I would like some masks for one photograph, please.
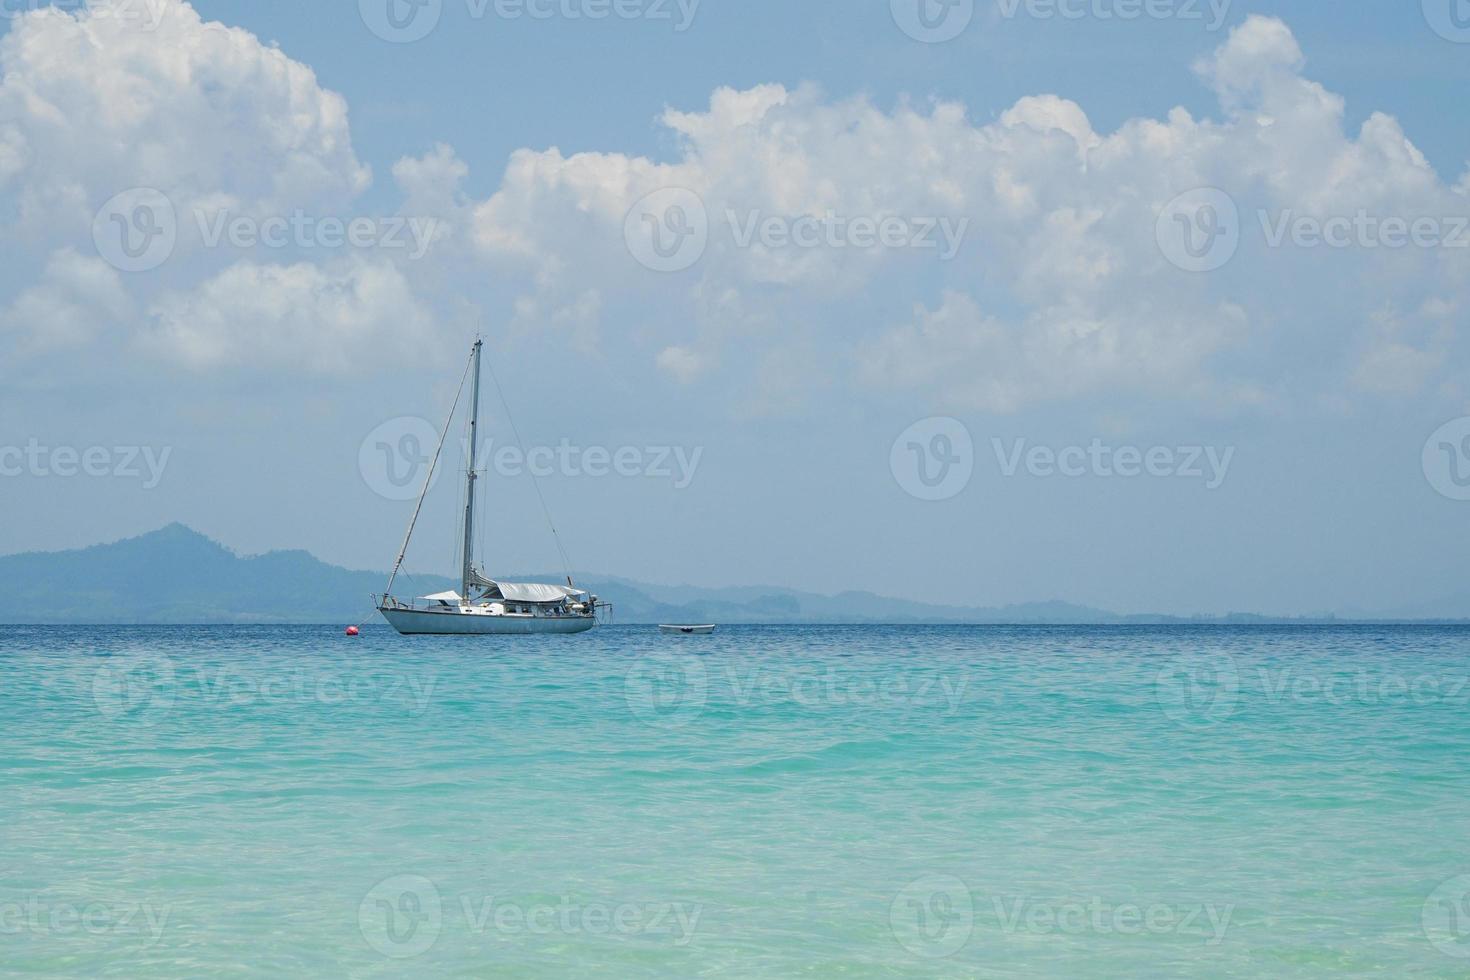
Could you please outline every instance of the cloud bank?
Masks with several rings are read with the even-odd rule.
[[[471,166],[445,144],[393,166],[401,214],[436,218],[432,247],[421,258],[379,249],[221,249],[202,240],[197,213],[267,218],[302,211],[351,219],[373,177],[353,151],[346,103],[303,65],[244,31],[203,21],[184,0],[166,0],[156,26],[112,15],[101,0],[87,13],[41,10],[18,17],[0,46],[0,236],[19,259],[0,287],[0,341],[14,362],[110,337],[121,356],[183,372],[317,370],[347,349],[368,365],[391,366],[405,347],[456,335],[444,325],[461,305],[491,303],[481,284],[493,280],[510,296],[485,318],[557,337],[581,357],[627,357],[630,371],[674,387],[723,376],[774,412],[800,411],[797,390],[817,377],[863,397],[918,397],[945,406],[1004,414],[1054,402],[1162,399],[1216,411],[1300,411],[1425,393],[1460,399],[1470,252],[1447,233],[1436,244],[1320,246],[1274,232],[1304,220],[1442,221],[1470,213],[1470,177],[1441,179],[1392,117],[1375,113],[1354,133],[1346,129],[1344,101],[1309,78],[1305,53],[1282,20],[1252,16],[1194,67],[1219,104],[1218,118],[1200,119],[1181,109],[1097,133],[1083,106],[1053,94],[1030,95],[983,125],[953,101],[879,107],[866,98],[833,99],[814,87],[719,89],[702,110],[666,109],[659,120],[677,147],[671,159],[526,148],[513,153],[492,196],[474,201],[463,189]],[[157,189],[177,211],[176,242],[157,269],[121,274],[95,244],[97,215],[121,190]],[[1171,231],[1170,202],[1201,189],[1218,189],[1235,209],[1232,252],[1211,272],[1187,271],[1161,242]],[[640,261],[638,236],[702,232],[693,256],[672,254],[665,272]],[[673,194],[683,203],[638,215],[639,204]]]

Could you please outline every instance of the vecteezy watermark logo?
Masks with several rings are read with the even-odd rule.
[[[1224,484],[1235,455],[1235,447],[1194,446],[1120,446],[1107,444],[1095,437],[1089,444],[1058,447],[1031,445],[1024,439],[1015,439],[1009,447],[999,438],[992,438],[992,448],[1002,476],[1012,479],[1023,469],[1034,478],[1061,476],[1065,478],[1130,479],[1142,477],[1202,480],[1207,490],[1214,491]]]
[[[945,417],[931,417],[915,423],[898,436],[893,444],[890,454],[890,469],[899,486],[916,499],[928,501],[943,501],[955,497],[967,487],[973,475],[975,458],[973,440],[967,427],[956,419]]]
[[[110,655],[91,677],[91,694],[98,711],[109,720],[122,720],[152,725],[171,710],[175,700],[175,668],[172,660],[163,654],[144,654]]]
[[[800,669],[789,670],[771,666],[729,663],[710,676],[711,687],[719,687],[719,702],[748,707],[755,705],[792,705],[811,710],[849,710],[857,705],[906,711],[933,711],[952,718],[964,703],[972,678],[962,674],[925,672],[887,671],[881,679],[863,672],[854,673],[829,667],[824,670]]]
[[[1230,195],[1216,188],[1201,188],[1179,195],[1163,207],[1156,220],[1156,240],[1161,251],[1167,260],[1180,269],[1190,272],[1210,272],[1220,269],[1234,257],[1241,241],[1241,225],[1238,207]]]
[[[624,684],[625,700],[634,715],[651,726],[670,729],[684,727],[693,721],[704,711],[708,698],[708,676],[702,661],[688,654],[655,653],[640,658],[626,674]]]
[[[370,947],[382,955],[394,959],[408,959],[427,953],[436,942],[443,926],[443,909],[441,896],[433,882],[423,876],[406,874],[387,878],[376,885],[363,897],[358,910],[358,921],[360,932]]]
[[[1375,251],[1413,249],[1470,251],[1470,215],[1380,214],[1361,207],[1351,214],[1305,214],[1291,208],[1272,210],[1261,208],[1255,211],[1264,246],[1272,250],[1285,248]],[[1217,189],[1207,188],[1187,192],[1169,203],[1158,215],[1156,233],[1160,249],[1169,261],[1185,271],[1208,272],[1221,268],[1235,256],[1245,232],[1238,207],[1229,195]]]
[[[1352,215],[1319,216],[1299,214],[1290,208],[1275,214],[1262,209],[1258,217],[1268,248],[1279,248],[1289,243],[1294,247],[1302,249],[1325,247],[1330,249],[1399,250],[1404,248],[1470,250],[1470,217],[1420,215],[1412,218],[1400,215],[1379,215],[1360,208]]]
[[[405,673],[359,666],[351,671],[303,666],[254,672],[233,664],[216,665],[177,663],[167,656],[139,653],[112,657],[95,669],[79,668],[74,676],[78,688],[91,697],[100,714],[109,719],[150,723],[181,706],[227,711],[253,705],[282,703],[303,706],[335,706],[350,703],[366,703],[396,707],[417,718],[431,709],[438,682],[437,675],[420,672]]]
[[[694,941],[704,908],[700,903],[675,902],[626,902],[615,904],[597,901],[584,901],[570,895],[562,895],[556,904],[543,902],[529,903],[507,901],[491,896],[466,896],[460,898],[460,910],[471,934],[480,935],[492,931],[502,936],[570,934],[671,937],[673,946],[686,947]]]
[[[379,38],[392,43],[410,43],[421,40],[429,35],[438,24],[442,14],[443,0],[359,0],[359,11],[364,24]]]
[[[172,453],[172,447],[164,447],[160,450],[150,446],[93,446],[81,448],[70,446],[46,446],[33,437],[23,446],[0,446],[0,478],[30,477],[69,479],[79,477],[141,480],[143,490],[152,490],[160,484]]]
[[[378,495],[392,501],[406,501],[416,499],[423,490],[424,481],[428,476],[440,435],[428,421],[414,417],[399,417],[381,424],[366,436],[360,446],[358,459],[359,471],[365,483]],[[430,489],[437,482],[441,471],[435,467],[430,484]]]
[[[227,208],[212,210],[196,208],[193,214],[204,248],[216,248],[226,245],[242,250],[255,248],[284,249],[292,246],[303,250],[352,248],[404,252],[408,259],[416,261],[425,256],[443,226],[439,219],[402,216],[376,217],[360,216],[347,220],[336,216],[318,217],[298,209],[291,214],[260,217],[233,213]]]
[[[1470,501],[1470,417],[1463,417],[1447,423],[1434,432],[1425,444],[1422,454],[1423,471],[1431,486],[1444,497],[1459,501]]]
[[[52,9],[68,13],[85,13],[88,18],[100,21],[115,20],[126,24],[134,30],[152,31],[156,29],[174,4],[174,0],[111,0],[107,3],[97,3],[92,0],[0,0],[0,21],[13,20],[32,12],[44,9]]]
[[[1209,32],[1216,32],[1225,24],[1233,0],[997,0],[1001,15],[1006,20],[1014,19],[1021,10],[1032,19],[1043,20],[1059,19],[1073,21],[1087,19],[1128,22],[1145,18],[1157,20],[1202,21]]]
[[[558,477],[574,479],[633,478],[669,481],[676,490],[685,490],[693,484],[704,455],[704,447],[656,445],[582,446],[564,437],[557,445],[537,445],[527,448],[517,445],[497,445],[495,439],[487,438],[478,443],[477,460],[500,478],[517,479],[527,475],[539,479]],[[428,421],[414,417],[401,417],[380,425],[363,440],[359,450],[359,470],[371,490],[390,500],[403,501],[417,498],[429,470],[439,435]],[[461,458],[468,458],[468,442],[461,442]],[[435,483],[443,470],[442,466],[434,470]]]
[[[151,948],[162,940],[171,911],[167,906],[159,907],[147,902],[140,903],[109,901],[93,901],[80,904],[52,900],[40,895],[31,895],[24,901],[0,901],[0,936],[29,935],[35,937],[62,937],[83,934],[91,936],[145,936],[144,947]]]
[[[1431,28],[1439,35],[1447,40],[1457,43],[1470,43],[1470,0],[1422,0],[1422,7],[1425,18]]]
[[[95,213],[92,230],[94,242],[100,256],[119,271],[130,273],[146,272],[158,268],[172,255],[178,236],[177,214],[170,199],[160,191],[150,188],[134,188],[115,195]]]
[[[370,947],[386,957],[403,961],[427,953],[447,929],[457,935],[510,937],[584,934],[598,936],[637,936],[670,939],[675,947],[686,947],[694,941],[704,909],[703,904],[679,901],[618,902],[590,901],[568,893],[553,901],[526,902],[495,895],[460,893],[457,902],[445,903],[435,883],[419,875],[404,874],[381,881],[363,899],[358,909],[359,929]]]
[[[935,253],[941,261],[950,261],[959,254],[971,224],[970,217],[908,216],[889,213],[844,214],[830,208],[821,213],[783,214],[725,208],[722,223],[711,221],[706,204],[695,192],[680,188],[666,188],[644,196],[625,216],[624,232],[627,249],[641,265],[658,272],[683,272],[702,259],[714,234],[728,235],[728,246],[740,250],[759,250],[767,254],[784,252],[900,250]]]
[[[625,217],[624,236],[629,253],[641,264],[652,271],[669,273],[687,270],[698,262],[707,248],[710,228],[707,209],[698,194],[684,188],[665,188],[650,193],[636,202]]]
[[[953,40],[967,29],[974,16],[975,0],[889,0],[894,21],[905,34],[917,41],[936,44]]]
[[[1224,943],[1235,909],[1235,905],[1158,903],[1143,905],[1132,903],[1116,904],[1100,896],[1062,901],[1036,901],[1024,896],[992,896],[991,904],[1002,931],[1008,935],[1168,935],[1197,938],[1208,948]]]
[[[312,215],[300,208],[288,214],[256,215],[235,212],[228,208],[198,206],[191,210],[200,245],[205,248],[325,250],[356,249],[404,253],[411,261],[423,258],[442,233],[445,224],[438,218],[397,215],[378,217],[362,215],[350,218]],[[179,234],[179,215],[171,200],[161,192],[150,188],[134,188],[114,196],[94,215],[93,236],[99,255],[121,272],[148,272],[164,264],[176,250]]]
[[[535,478],[565,477],[570,478],[603,478],[615,475],[622,478],[669,479],[676,490],[684,490],[692,484],[703,457],[704,447],[664,446],[622,446],[615,448],[576,445],[564,437],[557,446],[540,445],[525,449],[516,445],[495,446],[493,439],[485,440],[479,452],[479,458],[488,460],[497,476],[514,479],[528,473]]]
[[[490,13],[500,20],[517,21],[524,19],[543,21],[558,19],[570,21],[601,21],[613,18],[626,21],[671,22],[675,33],[685,33],[692,27],[702,0],[467,0],[468,13],[473,20],[480,20]]]
[[[942,958],[951,956],[960,951],[970,939],[974,926],[974,901],[972,893],[961,879],[947,875],[935,875],[918,879],[905,886],[891,902],[889,915],[890,927],[895,938],[902,947],[914,955],[926,958]]]
[[[811,250],[822,248],[833,250],[854,249],[935,250],[942,262],[952,260],[959,252],[969,228],[971,219],[928,216],[910,218],[896,215],[847,217],[830,210],[821,215],[808,214],[797,216],[767,215],[758,210],[742,215],[728,208],[724,214],[735,246],[743,250],[758,245],[769,252],[788,249]]]
[[[1233,657],[1226,655],[1189,654],[1175,657],[1157,673],[1155,683],[1157,699],[1167,717],[1184,727],[1201,729],[1215,726],[1234,714],[1240,691],[1240,674]]]
[[[1461,959],[1470,959],[1470,874],[1463,874],[1444,882],[1424,902],[1421,912],[1421,923],[1425,935],[1436,949],[1448,956]]]
[[[675,33],[685,33],[692,27],[702,0],[465,0],[466,16],[474,22],[490,17],[506,22],[563,20],[572,21],[636,20],[672,23]],[[365,24],[380,38],[395,43],[409,43],[423,39],[439,25],[444,0],[359,0],[360,13]]]
[[[1277,705],[1287,701],[1295,703],[1321,703],[1335,706],[1364,705],[1375,706],[1400,703],[1422,707],[1435,704],[1466,704],[1470,699],[1470,677],[1459,675],[1381,673],[1336,671],[1320,673],[1299,671],[1294,665],[1282,669],[1257,668],[1260,690],[1268,704]]]

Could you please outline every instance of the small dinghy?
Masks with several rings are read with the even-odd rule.
[[[665,633],[681,635],[703,635],[713,633],[716,629],[716,625],[660,625],[659,629]]]

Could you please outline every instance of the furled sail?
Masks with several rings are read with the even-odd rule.
[[[582,600],[589,594],[583,590],[558,585],[505,583],[486,578],[476,570],[472,570],[469,575],[470,584],[474,587],[483,590],[492,597],[497,594],[506,601],[515,602],[548,603],[560,602],[566,599]]]

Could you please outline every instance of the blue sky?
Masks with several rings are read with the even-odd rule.
[[[408,511],[373,468],[441,418],[477,326],[528,446],[570,447],[540,482],[577,568],[671,583],[792,585],[982,604],[1061,598],[1122,610],[1299,612],[1412,609],[1459,595],[1469,615],[1460,460],[1470,268],[1457,219],[1470,214],[1465,90],[1470,46],[1441,36],[1451,4],[1226,3],[1157,3],[1165,17],[1112,18],[1129,0],[1090,0],[1062,18],[1045,5],[982,0],[956,38],[925,44],[902,31],[903,3],[698,3],[686,31],[678,3],[630,2],[628,18],[503,17],[466,0],[444,0],[433,31],[411,44],[383,40],[355,4],[112,2],[6,17],[0,109],[0,463],[0,552],[82,546],[182,520],[245,552],[298,547],[355,568],[390,564]],[[503,459],[489,481],[485,541],[493,571],[555,570],[559,564],[525,468]],[[676,193],[690,193],[709,242],[687,267],[658,272],[638,262],[640,232],[669,228]],[[178,221],[167,256],[130,259],[104,237],[161,199]],[[452,568],[456,480],[437,484],[411,568]],[[1169,235],[1206,232],[1221,206],[1235,231],[1194,260]],[[372,244],[342,247],[319,222],[369,220]],[[492,450],[515,439],[491,388],[486,403]],[[888,221],[903,245],[864,244],[862,222]],[[1385,248],[1395,221],[1421,224],[1419,242]],[[95,475],[69,475],[67,449],[94,453]],[[621,449],[629,475],[588,475]],[[1343,246],[1321,244],[1321,225],[1337,221]],[[153,487],[145,462],[169,454]]]

